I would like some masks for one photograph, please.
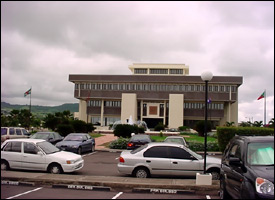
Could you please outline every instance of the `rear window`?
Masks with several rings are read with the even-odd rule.
[[[7,128],[1,128],[1,137],[3,135],[7,135]]]
[[[147,148],[148,144],[145,144],[145,145],[138,147],[140,148],[135,149],[130,152],[131,154],[135,154],[146,148]]]

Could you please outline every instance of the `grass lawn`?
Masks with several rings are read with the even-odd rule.
[[[104,135],[97,133],[90,133],[90,137],[91,136],[94,138],[100,137]]]
[[[181,135],[179,136],[183,136],[187,142],[199,142],[203,143],[204,141],[204,137],[201,137],[197,135],[191,134],[187,135],[189,134],[183,134],[185,135]],[[164,136],[162,137],[154,135],[155,136],[151,136],[151,139],[155,141],[156,142],[160,142],[164,141],[164,139],[168,136]],[[213,142],[217,141],[217,138],[212,137],[208,136],[207,139],[208,142]]]

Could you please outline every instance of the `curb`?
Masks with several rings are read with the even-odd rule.
[[[132,192],[141,193],[151,193],[168,194],[195,194],[195,190],[181,190],[171,189],[167,189],[151,188],[133,188]]]
[[[84,185],[74,185],[58,184],[54,184],[53,183],[52,188],[62,188],[69,189],[84,190],[89,190],[104,191],[111,191],[111,188],[109,187],[98,186]]]

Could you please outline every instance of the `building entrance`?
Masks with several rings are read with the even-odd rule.
[[[162,118],[156,119],[158,118],[143,118],[143,121],[145,121],[147,125],[148,128],[152,130],[153,130],[155,126],[159,123],[163,123],[163,119]]]

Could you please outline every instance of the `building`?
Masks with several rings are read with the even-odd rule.
[[[198,120],[204,120],[205,90],[205,83],[200,76],[189,76],[189,67],[183,64],[135,64],[128,66],[132,73],[131,75],[88,75],[69,74],[69,81],[74,83],[74,97],[79,99],[79,119],[84,121],[103,126],[107,126],[119,120],[126,123],[130,116],[136,121],[138,120],[145,121],[148,127],[153,128],[157,123],[161,122],[171,128],[177,128],[180,126],[186,126],[193,127]],[[213,78],[209,83],[208,93],[209,101],[208,120],[210,120],[213,126],[223,125],[227,122],[234,122],[236,126],[238,123],[238,87],[242,84],[243,78],[238,76],[213,76]]]

